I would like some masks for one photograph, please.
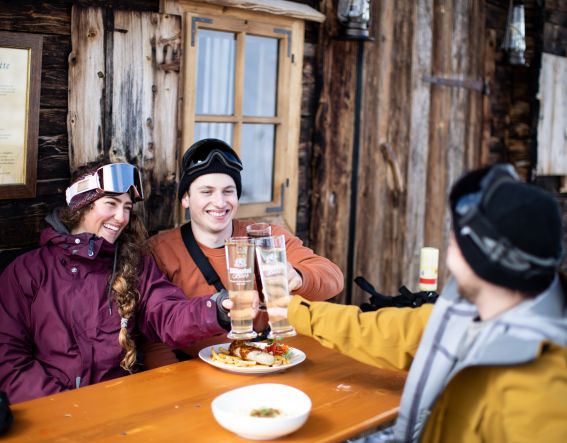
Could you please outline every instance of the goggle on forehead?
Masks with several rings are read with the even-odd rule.
[[[132,197],[134,201],[141,201],[144,199],[143,190],[140,172],[135,166],[125,163],[113,163],[101,167],[90,175],[72,184],[66,191],[66,200],[68,205],[76,195],[93,190],[99,190],[105,193],[120,194],[132,191]]]
[[[196,152],[190,156],[189,161],[184,166],[184,170],[189,173],[193,173],[208,168],[212,162],[216,159],[222,162],[226,166],[237,171],[241,171],[243,169],[242,164],[238,156],[233,151],[225,149],[215,148],[209,151],[207,150],[200,150],[197,148]]]

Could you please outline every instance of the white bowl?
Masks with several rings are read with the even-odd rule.
[[[211,405],[213,414],[218,423],[227,430],[231,431],[244,438],[255,440],[271,440],[292,433],[301,427],[307,419],[311,409],[311,400],[307,395],[298,389],[287,385],[266,383],[251,385],[229,391],[215,398]],[[271,408],[278,409],[282,414],[275,417],[255,417],[250,415],[252,410],[260,408]]]

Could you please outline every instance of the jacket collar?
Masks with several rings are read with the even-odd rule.
[[[47,228],[43,230],[40,239],[40,245],[52,244],[63,249],[66,255],[78,256],[87,259],[92,260],[113,255],[116,245],[110,243],[103,238],[91,233],[71,234],[59,218],[58,214],[58,210],[54,210],[52,213],[46,216]]]

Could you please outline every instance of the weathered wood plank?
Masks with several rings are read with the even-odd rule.
[[[60,134],[67,131],[67,126],[66,122],[67,114],[66,109],[52,109],[40,108],[39,129],[39,135],[55,135]]]
[[[425,232],[424,241],[426,245],[438,247],[443,254],[444,235],[446,227],[445,201],[447,189],[450,185],[447,179],[447,173],[448,151],[456,147],[448,144],[450,127],[452,123],[451,88],[442,86],[432,85],[431,89],[430,140],[430,152],[428,160],[427,194],[425,218]],[[452,40],[459,37],[453,35],[453,6],[455,2],[446,2],[439,0],[434,1],[434,29],[433,40],[438,43],[434,46],[432,65],[432,73],[437,76],[444,77],[453,77],[452,62]],[[442,265],[444,254],[440,255],[440,263]],[[443,276],[442,269],[439,276]]]
[[[406,209],[406,233],[403,263],[406,274],[404,281],[406,285],[414,287],[419,274],[419,261],[420,251],[424,244],[425,206],[427,199],[427,190],[425,186],[428,171],[426,167],[429,150],[429,121],[423,116],[429,112],[430,104],[430,86],[422,80],[424,75],[431,75],[433,14],[433,0],[418,0],[414,13],[415,28],[413,32],[412,89],[412,106],[410,118],[410,135],[406,186],[407,192]]]
[[[115,29],[123,31],[114,33],[112,61],[112,109],[120,112],[112,111],[110,158],[122,158],[143,167],[146,198],[145,207],[148,212],[147,227],[151,231],[167,228],[174,224],[176,203],[177,139],[177,119],[181,41],[181,20],[179,16],[131,12],[116,12],[114,18]]]
[[[409,74],[410,70],[412,27],[412,4],[396,2],[381,2],[379,8],[373,12],[372,33],[376,38],[375,43],[366,45],[366,57],[362,109],[360,165],[358,187],[354,277],[361,275],[371,282],[375,287],[387,292],[400,286],[402,259],[399,232],[404,230],[404,219],[400,216],[405,205],[405,197],[402,187],[406,185],[404,175],[400,184],[396,178],[396,170],[405,171],[408,139],[399,128],[407,123],[403,101],[408,99],[411,79]],[[368,294],[353,286],[352,301],[356,304],[367,300]],[[393,121],[397,119],[401,119],[398,126]]]
[[[344,272],[346,271],[349,215],[350,203],[350,176],[352,172],[352,161],[354,101],[355,71],[357,50],[355,42],[336,40],[331,37],[338,34],[337,24],[336,20],[327,20],[320,28],[319,42],[320,50],[317,57],[317,70],[320,75],[321,92],[317,107],[314,129],[313,157],[312,162],[314,170],[313,179],[312,210],[310,236],[314,249],[337,264]],[[333,0],[326,0],[321,3],[321,11],[328,17],[336,17]],[[344,301],[344,297],[337,298]]]
[[[73,7],[72,14],[71,29],[72,52],[69,57],[69,97],[67,126],[69,135],[69,159],[72,171],[79,166],[99,158],[103,153],[104,144],[103,133],[104,98],[105,57],[104,48],[104,31],[102,11],[98,8],[87,8]]]
[[[68,102],[68,58],[71,51],[71,41],[69,35],[46,35],[43,41],[42,64],[41,95],[41,108],[67,108]]]
[[[36,199],[5,200],[0,202],[0,212],[3,216],[0,220],[0,231],[2,234],[0,238],[0,249],[15,248],[24,247],[36,244],[38,240],[45,216],[55,208],[64,204],[64,198],[62,193],[56,195],[44,196],[41,200]]]
[[[491,122],[492,118],[491,101],[489,94],[486,94],[483,98],[482,120],[483,122],[482,131],[481,152],[479,161],[480,165],[486,166],[495,162],[491,153],[490,144],[491,146]],[[493,90],[495,85],[496,58],[496,30],[489,29],[486,33],[486,37],[484,55],[484,80],[489,92]]]
[[[541,175],[567,175],[567,135],[567,58],[543,53],[539,82],[539,89],[540,111],[538,125],[537,173]]]
[[[18,1],[3,1],[0,10],[0,29],[5,31],[24,32],[31,32],[41,34],[54,34],[69,35],[71,30],[69,26],[71,10],[71,1],[67,0],[40,1],[28,0],[20,0]]]

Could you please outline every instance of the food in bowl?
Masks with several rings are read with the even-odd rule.
[[[215,398],[211,405],[213,414],[218,423],[226,429],[233,432],[242,437],[257,440],[265,440],[274,439],[291,433],[299,429],[307,421],[311,408],[311,401],[307,395],[298,389],[287,385],[270,383],[247,386],[229,391]],[[276,410],[280,413],[272,416],[252,415],[252,411],[261,411],[266,409]]]
[[[256,417],[263,417],[270,418],[279,416],[283,413],[278,409],[266,407],[262,407],[262,408],[253,409],[250,413],[251,416]]]

